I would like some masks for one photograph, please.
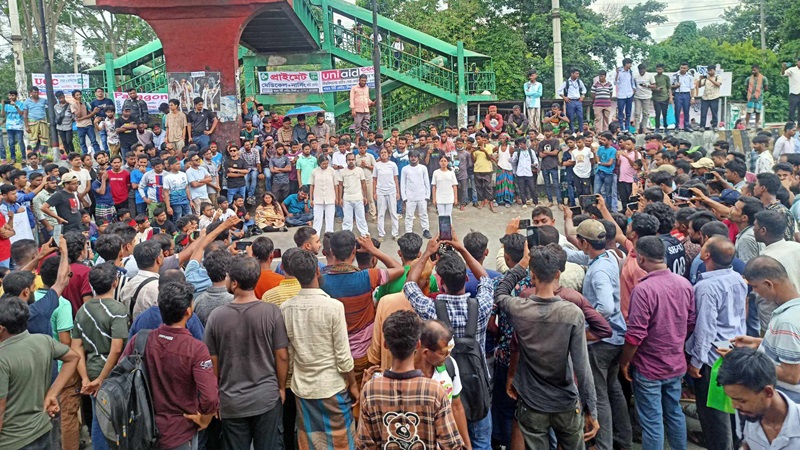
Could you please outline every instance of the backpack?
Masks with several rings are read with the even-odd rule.
[[[133,313],[136,302],[138,299],[139,294],[143,287],[152,282],[159,279],[156,277],[150,277],[143,280],[140,284],[135,290],[131,299],[129,306],[129,315],[132,319],[134,315]]]
[[[573,85],[572,81],[571,79],[567,79],[564,83],[563,91],[561,93],[564,97],[568,97],[568,95],[569,87]],[[575,86],[579,89],[579,93],[581,90],[586,91],[585,86],[580,78],[576,81],[579,82]]]
[[[491,391],[487,365],[476,337],[478,316],[478,301],[471,297],[467,299],[468,314],[464,337],[454,337],[455,346],[450,355],[455,361],[459,368],[459,375],[461,379],[462,390],[460,398],[464,407],[466,419],[470,421],[477,421],[485,418],[489,411],[491,403]],[[452,328],[445,301],[435,301],[437,318]]]
[[[144,359],[145,348],[150,330],[142,330],[137,335],[133,353],[120,360],[100,387],[96,397],[96,416],[101,430],[111,449],[126,450],[157,450],[158,434],[155,422],[155,414]]]

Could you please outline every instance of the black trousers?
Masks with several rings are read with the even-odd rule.
[[[701,100],[701,115],[700,113],[701,121],[700,125],[702,128],[706,128],[707,118],[707,114],[710,108],[712,117],[711,122],[711,127],[718,127],[718,120],[719,98],[714,100]]]
[[[623,212],[625,207],[630,201],[632,190],[632,183],[622,182],[618,182],[618,193],[621,203],[621,208]]]
[[[666,129],[667,127],[667,114],[669,103],[668,101],[654,101],[655,119],[655,128],[657,129],[661,128]]]
[[[58,129],[58,134],[59,140],[63,143],[64,149],[67,154],[74,152],[73,135],[72,130],[63,131]]]
[[[528,177],[516,176],[517,190],[520,199],[524,204],[528,200],[532,200],[533,204],[538,204],[538,197],[536,181],[536,176],[531,176]]]
[[[789,94],[789,113],[788,120],[797,122],[800,118],[800,94]]]

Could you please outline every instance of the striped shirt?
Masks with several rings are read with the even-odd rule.
[[[611,97],[613,92],[613,86],[611,82],[607,81],[604,84],[599,81],[595,81],[592,87],[592,91],[594,95],[594,99],[593,106],[598,107],[612,107]]]
[[[242,158],[247,162],[248,166],[251,171],[257,170],[258,166],[261,162],[259,151],[255,149],[251,148],[252,149],[248,152],[243,146],[240,152]]]
[[[160,203],[164,201],[163,190],[164,182],[164,178],[167,174],[167,172],[162,172],[156,175],[155,171],[147,171],[142,177],[138,185],[138,192],[143,199],[147,198],[157,203]]]
[[[83,350],[85,354],[87,375],[92,379],[96,379],[101,373],[111,349],[112,340],[117,339],[128,340],[128,318],[127,309],[118,301],[107,298],[93,298],[82,305],[75,316],[74,325],[71,334],[72,339],[80,339]]]
[[[279,306],[299,293],[301,287],[296,278],[288,278],[281,281],[279,285],[265,292],[261,299],[266,302]]]
[[[388,371],[368,381],[362,392],[361,414],[356,435],[356,448],[361,449],[382,448],[396,439],[397,432],[404,437],[403,441],[421,443],[420,448],[460,449],[465,448],[463,440],[459,434],[451,406],[444,389],[440,388],[438,382],[425,377],[421,371],[415,370],[410,372],[398,373]]]
[[[766,333],[759,348],[777,364],[785,363],[792,365],[800,364],[800,307],[800,298],[782,304],[774,311]],[[800,385],[787,383],[779,380],[777,385],[778,389],[795,402],[800,402]]]

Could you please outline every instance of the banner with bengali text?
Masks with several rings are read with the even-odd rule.
[[[90,87],[89,83],[90,83],[89,75],[85,74],[66,73],[64,74],[52,74],[53,82],[53,87],[55,91],[61,90],[70,95],[71,91],[77,89],[86,89]],[[36,86],[42,91],[46,90],[45,75],[41,73],[32,73],[32,86]]]
[[[320,88],[319,71],[281,71],[279,72],[258,72],[259,88],[260,94],[283,94],[306,93],[320,93]]]
[[[169,93],[137,93],[138,98],[146,102],[148,107],[148,112],[152,114],[157,114],[161,112],[158,110],[159,104],[166,103],[169,101]],[[114,92],[114,101],[117,114],[121,114],[124,101],[128,99],[128,93],[124,92]]]

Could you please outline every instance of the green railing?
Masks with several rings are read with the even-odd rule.
[[[495,72],[466,72],[466,95],[482,95],[483,91],[487,91],[494,95],[496,86],[495,81]]]
[[[127,81],[123,82],[118,85],[118,91],[125,92],[134,87],[138,92],[153,93],[159,92],[166,89],[168,84],[166,71],[164,62],[147,72],[129,79]]]
[[[311,35],[318,45],[321,43],[323,34],[322,13],[321,8],[314,6],[310,0],[294,0],[293,5],[294,11],[300,20]]]
[[[399,100],[389,101],[383,109],[384,128],[388,129],[397,125],[404,121],[424,112],[437,104],[443,102],[440,98],[426,93],[417,91],[411,96]],[[348,134],[353,130],[349,129],[353,122],[352,118],[348,115],[342,115],[341,119],[337,119],[341,126],[336,133],[341,134]],[[373,113],[372,119],[376,118]]]
[[[409,75],[420,81],[436,87],[450,93],[455,93],[457,84],[457,74],[447,66],[445,58],[438,58],[433,61],[427,61],[421,57],[407,52],[396,52],[388,43],[380,42],[381,56],[381,66],[391,70]],[[358,34],[339,25],[331,25],[334,38],[334,47],[368,60],[372,59],[373,43],[371,36]]]

